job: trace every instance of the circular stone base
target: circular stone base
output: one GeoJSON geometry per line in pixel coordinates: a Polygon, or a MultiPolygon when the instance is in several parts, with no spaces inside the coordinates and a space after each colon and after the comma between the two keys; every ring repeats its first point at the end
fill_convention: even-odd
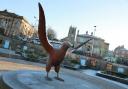
{"type": "Polygon", "coordinates": [[[18,71],[8,72],[4,74],[3,73],[2,80],[7,87],[2,89],[11,89],[9,88],[14,89],[86,89],[84,88],[89,89],[93,89],[91,88],[87,88],[84,80],[78,78],[68,74],[62,73],[60,73],[61,79],[62,77],[65,81],[64,82],[62,81],[57,80],[54,78],[56,75],[56,73],[52,71],[49,73],[49,77],[52,78],[52,81],[50,81],[46,80],[45,75],[46,77],[46,72],[44,71],[35,71],[21,70],[23,71],[18,71]]]}
{"type": "Polygon", "coordinates": [[[0,89],[106,89],[104,88],[111,89],[128,89],[123,87],[122,87],[119,85],[114,83],[107,80],[107,81],[98,77],[97,77],[86,75],[82,73],[75,71],[67,70],[63,70],[63,72],[60,72],[60,77],[64,79],[64,82],[59,80],[55,79],[56,73],[54,71],[50,71],[49,73],[49,77],[52,78],[52,81],[48,81],[45,77],[46,76],[46,72],[44,71],[37,71],[25,70],[21,70],[19,71],[14,71],[3,73],[2,72],[2,76],[0,78],[0,89]]]}

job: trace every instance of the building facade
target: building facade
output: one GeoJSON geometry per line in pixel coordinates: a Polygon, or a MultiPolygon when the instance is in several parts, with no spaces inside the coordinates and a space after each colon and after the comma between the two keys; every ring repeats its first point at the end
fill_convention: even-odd
{"type": "Polygon", "coordinates": [[[70,26],[68,36],[68,41],[72,43],[70,44],[73,44],[74,46],[75,41],[76,31],[76,27],[74,27],[70,26]]]}
{"type": "Polygon", "coordinates": [[[90,39],[93,39],[91,40],[86,44],[82,46],[74,52],[82,55],[88,54],[92,56],[92,55],[101,56],[99,57],[104,57],[105,56],[109,49],[109,43],[106,43],[105,40],[100,38],[93,35],[93,33],[90,34],[89,35],[87,30],[86,34],[79,34],[79,30],[78,30],[76,35],[76,27],[74,27],[70,26],[68,36],[63,39],[61,39],[62,43],[64,41],[68,41],[72,43],[74,46],[75,47],[76,47],[81,44],[85,42],[90,39]]]}
{"type": "Polygon", "coordinates": [[[84,52],[90,54],[91,55],[95,55],[103,57],[108,51],[109,47],[109,44],[104,41],[104,39],[99,38],[95,36],[92,35],[94,34],[89,35],[87,31],[86,34],[79,34],[79,30],[76,37],[76,41],[75,46],[77,46],[82,43],[88,41],[86,40],[93,39],[91,40],[86,44],[79,48],[78,51],[80,51],[84,53],[84,52]]]}
{"type": "Polygon", "coordinates": [[[30,25],[26,19],[22,16],[20,16],[14,13],[9,12],[6,10],[2,11],[0,11],[0,29],[2,33],[3,34],[7,36],[11,36],[9,37],[13,36],[17,36],[21,37],[28,38],[32,37],[35,31],[33,30],[35,30],[33,26],[30,25]]]}
{"type": "Polygon", "coordinates": [[[12,49],[11,45],[14,44],[18,43],[16,42],[12,42],[14,38],[15,39],[23,41],[30,41],[28,40],[35,38],[33,37],[37,38],[38,37],[37,33],[37,29],[36,31],[33,26],[29,24],[29,22],[22,16],[20,16],[14,13],[9,12],[7,10],[1,11],[0,12],[0,46],[1,48],[5,48],[9,49],[10,48],[12,49]]]}
{"type": "Polygon", "coordinates": [[[117,57],[128,58],[128,51],[125,47],[124,49],[124,46],[119,46],[114,49],[114,53],[115,57],[117,57]]]}

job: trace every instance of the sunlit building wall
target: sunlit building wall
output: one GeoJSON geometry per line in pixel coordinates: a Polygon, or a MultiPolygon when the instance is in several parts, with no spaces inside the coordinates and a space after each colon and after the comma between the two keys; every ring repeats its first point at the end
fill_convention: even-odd
{"type": "Polygon", "coordinates": [[[119,46],[115,48],[114,51],[114,55],[117,57],[128,58],[128,51],[125,47],[124,49],[124,46],[119,46]]]}
{"type": "Polygon", "coordinates": [[[92,35],[93,34],[89,35],[88,32],[85,34],[77,34],[76,39],[75,47],[76,46],[77,46],[82,43],[88,41],[86,40],[92,39],[92,40],[88,42],[88,43],[84,45],[80,48],[79,47],[78,51],[82,51],[87,53],[94,54],[99,56],[103,56],[108,52],[109,48],[109,44],[104,41],[104,39],[102,39],[92,35]]]}
{"type": "Polygon", "coordinates": [[[2,11],[0,11],[0,28],[4,30],[3,33],[4,31],[4,35],[9,36],[19,36],[29,38],[33,36],[34,32],[34,27],[30,25],[26,19],[22,16],[20,16],[14,13],[11,13],[6,10],[2,11]]]}

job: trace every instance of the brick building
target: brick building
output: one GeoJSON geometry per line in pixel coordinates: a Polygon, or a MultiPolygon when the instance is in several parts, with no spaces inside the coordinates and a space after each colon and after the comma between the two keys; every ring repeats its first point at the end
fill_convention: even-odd
{"type": "Polygon", "coordinates": [[[128,58],[128,51],[125,47],[124,49],[124,46],[119,46],[114,49],[114,53],[115,57],[117,57],[128,58]]]}

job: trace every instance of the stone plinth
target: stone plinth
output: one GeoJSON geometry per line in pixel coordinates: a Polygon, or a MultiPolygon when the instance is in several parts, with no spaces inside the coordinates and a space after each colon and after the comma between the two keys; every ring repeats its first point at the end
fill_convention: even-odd
{"type": "MultiPolygon", "coordinates": [[[[52,81],[49,81],[45,79],[46,72],[44,71],[27,71],[23,70],[21,71],[15,71],[4,73],[2,76],[2,80],[1,78],[3,85],[4,83],[4,87],[3,89],[76,89],[74,88],[79,89],[93,89],[91,88],[86,88],[86,85],[85,85],[83,80],[73,76],[69,75],[65,74],[67,75],[65,75],[61,73],[60,72],[60,76],[64,79],[66,80],[64,82],[57,80],[54,78],[56,75],[56,73],[52,71],[51,71],[49,76],[52,78],[52,81]]],[[[0,88],[1,89],[3,88],[0,88]]]]}
{"type": "Polygon", "coordinates": [[[52,81],[49,81],[45,79],[46,73],[45,71],[36,71],[26,70],[14,71],[3,73],[0,78],[0,89],[128,89],[109,81],[107,81],[103,79],[96,77],[87,75],[77,71],[67,70],[63,69],[61,73],[60,71],[60,77],[64,79],[65,81],[63,82],[55,79],[56,73],[54,71],[50,71],[50,73],[49,75],[52,79],[52,81]]]}

